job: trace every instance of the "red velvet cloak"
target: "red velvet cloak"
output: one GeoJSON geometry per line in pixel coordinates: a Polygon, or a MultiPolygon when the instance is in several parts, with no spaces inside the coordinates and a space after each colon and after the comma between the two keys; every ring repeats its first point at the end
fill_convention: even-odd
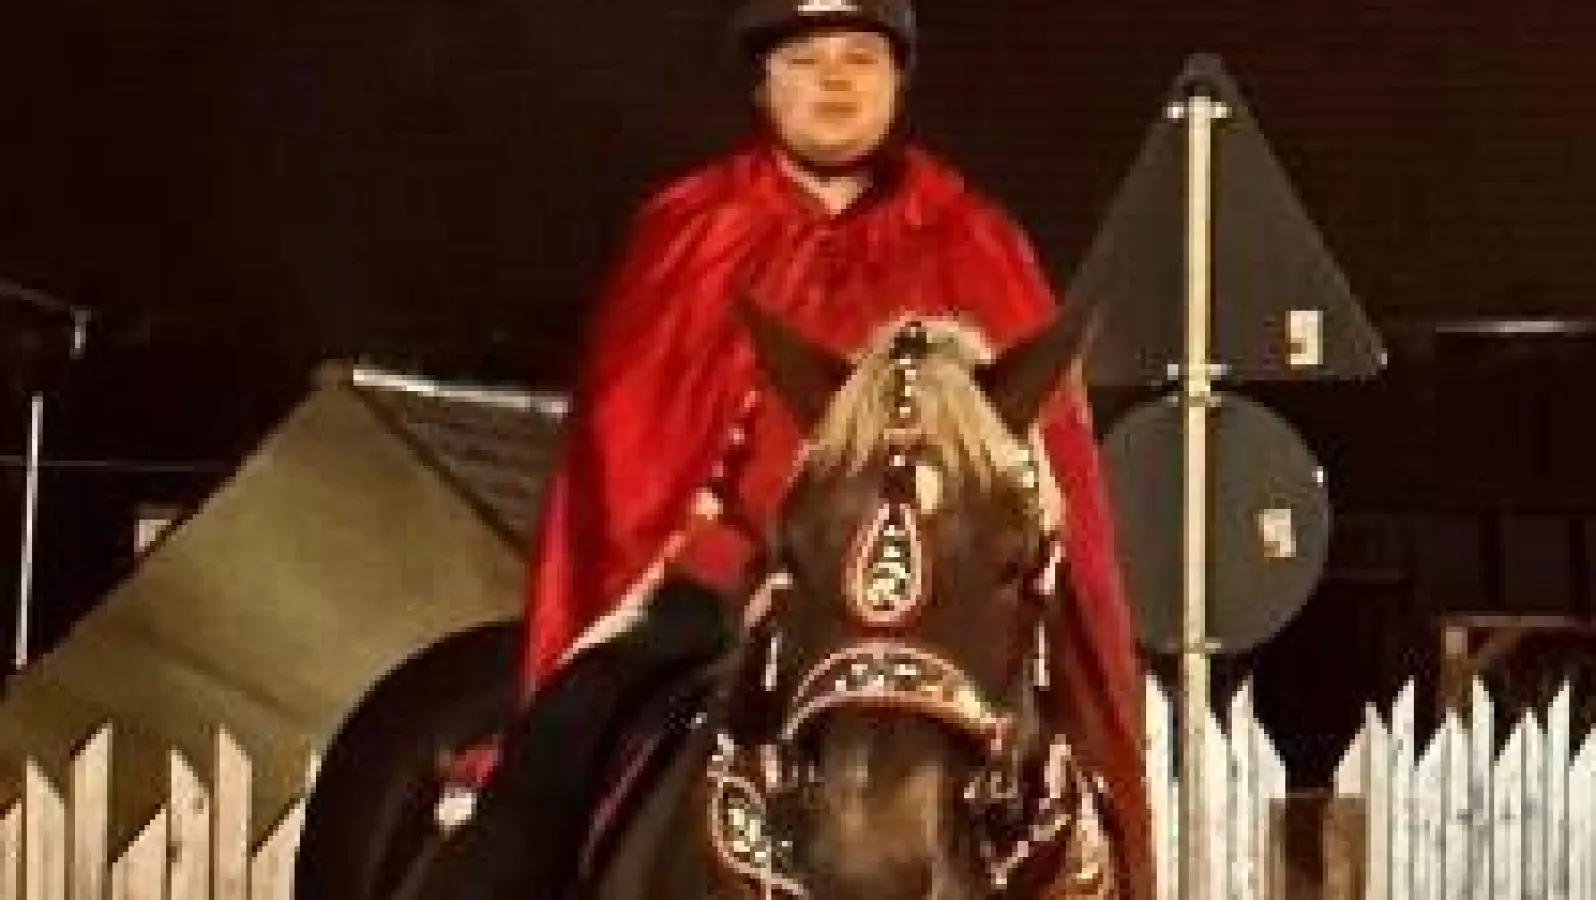
{"type": "MultiPolygon", "coordinates": [[[[807,338],[844,355],[857,349],[877,327],[904,313],[963,317],[1000,350],[1049,322],[1056,302],[1023,235],[998,209],[968,188],[957,174],[914,145],[895,150],[889,173],[868,196],[839,216],[828,216],[779,169],[773,147],[757,141],[673,183],[646,204],[601,297],[560,461],[551,475],[532,556],[526,682],[529,692],[552,671],[583,630],[618,603],[688,520],[694,495],[707,481],[756,384],[755,361],[732,306],[745,291],[807,338]]],[[[1079,748],[1108,781],[1115,796],[1110,816],[1135,870],[1148,865],[1139,703],[1141,685],[1088,409],[1078,385],[1060,392],[1043,420],[1044,441],[1067,507],[1067,556],[1078,606],[1055,641],[1061,699],[1080,728],[1079,748]]],[[[775,403],[761,403],[752,415],[751,461],[735,489],[740,503],[762,521],[768,521],[790,476],[802,435],[775,403]]],[[[695,542],[681,564],[712,580],[733,580],[742,552],[723,534],[695,542]]]]}

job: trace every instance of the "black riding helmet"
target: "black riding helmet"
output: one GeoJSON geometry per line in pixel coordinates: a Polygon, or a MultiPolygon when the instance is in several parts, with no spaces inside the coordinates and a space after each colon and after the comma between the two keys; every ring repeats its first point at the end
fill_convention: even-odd
{"type": "Polygon", "coordinates": [[[747,62],[756,62],[782,41],[801,33],[827,27],[851,27],[880,32],[892,42],[900,65],[906,71],[912,70],[916,47],[916,28],[914,10],[910,0],[747,0],[732,19],[731,31],[738,50],[747,62]]]}

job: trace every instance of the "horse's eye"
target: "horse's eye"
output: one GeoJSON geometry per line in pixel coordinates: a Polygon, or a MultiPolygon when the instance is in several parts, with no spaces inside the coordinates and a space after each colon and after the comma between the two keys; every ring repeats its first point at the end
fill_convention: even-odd
{"type": "Polygon", "coordinates": [[[1047,550],[1040,540],[1026,539],[1018,542],[1012,552],[1004,555],[1005,562],[1001,570],[1005,584],[1030,578],[1036,574],[1045,562],[1044,554],[1047,550]]]}
{"type": "Polygon", "coordinates": [[[1005,585],[1013,584],[1020,581],[1028,576],[1032,567],[1030,554],[1021,549],[1014,552],[1004,554],[1002,564],[999,569],[1000,573],[1001,583],[1005,585]]]}

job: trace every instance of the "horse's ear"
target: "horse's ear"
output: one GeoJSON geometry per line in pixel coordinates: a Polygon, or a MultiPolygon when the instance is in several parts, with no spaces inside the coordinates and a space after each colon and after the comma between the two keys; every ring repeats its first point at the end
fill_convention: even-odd
{"type": "Polygon", "coordinates": [[[1002,421],[1015,436],[1024,435],[1039,416],[1044,405],[1063,382],[1085,347],[1097,321],[1093,304],[1077,303],[1065,307],[1050,326],[1012,348],[976,373],[977,380],[1002,421]]]}
{"type": "Polygon", "coordinates": [[[795,420],[807,432],[817,425],[834,395],[846,381],[851,371],[850,362],[806,341],[745,296],[738,304],[738,312],[749,333],[758,364],[795,420]]]}

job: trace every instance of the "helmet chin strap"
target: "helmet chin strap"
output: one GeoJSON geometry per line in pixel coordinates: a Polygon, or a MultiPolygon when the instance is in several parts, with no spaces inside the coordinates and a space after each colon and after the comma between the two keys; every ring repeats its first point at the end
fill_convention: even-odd
{"type": "Polygon", "coordinates": [[[803,173],[812,177],[824,179],[832,179],[852,177],[860,177],[873,181],[881,164],[882,149],[877,147],[856,160],[840,163],[829,163],[808,158],[784,146],[781,151],[790,164],[803,173]]]}
{"type": "Polygon", "coordinates": [[[806,159],[784,147],[780,152],[784,171],[787,176],[834,215],[850,207],[871,190],[877,182],[875,161],[868,157],[857,162],[844,164],[829,164],[806,159]]]}

